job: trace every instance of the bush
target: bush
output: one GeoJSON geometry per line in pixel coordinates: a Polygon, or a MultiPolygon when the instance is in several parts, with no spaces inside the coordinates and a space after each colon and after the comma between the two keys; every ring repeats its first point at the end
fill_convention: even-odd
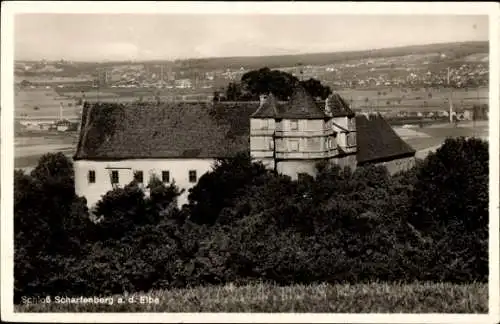
{"type": "Polygon", "coordinates": [[[73,180],[71,163],[59,155],[46,155],[31,175],[15,172],[15,296],[55,294],[78,295],[101,295],[233,282],[267,281],[285,285],[297,283],[330,282],[413,281],[417,280],[463,282],[486,281],[488,276],[488,157],[487,144],[477,139],[448,139],[443,147],[410,170],[391,176],[383,166],[360,167],[354,171],[325,163],[319,164],[316,177],[304,177],[297,181],[265,169],[261,163],[253,163],[248,155],[240,154],[230,159],[219,160],[190,192],[188,205],[179,211],[175,203],[180,192],[174,184],[167,186],[154,177],[145,190],[134,182],[122,188],[115,188],[102,197],[96,208],[97,222],[90,222],[84,200],[69,190],[73,180]]]}
{"type": "Polygon", "coordinates": [[[433,270],[431,277],[437,277],[443,280],[456,281],[481,280],[486,282],[488,275],[488,230],[489,158],[487,142],[473,138],[447,139],[443,146],[434,153],[428,156],[416,174],[417,182],[411,198],[411,205],[407,220],[425,235],[434,240],[432,249],[429,253],[429,265],[433,270]]]}
{"type": "Polygon", "coordinates": [[[14,274],[15,300],[19,300],[21,295],[37,295],[52,292],[50,283],[59,275],[64,272],[64,258],[72,256],[80,257],[81,248],[88,240],[86,234],[90,232],[86,228],[91,226],[84,200],[75,196],[73,185],[73,173],[71,161],[61,154],[46,154],[41,158],[37,167],[28,175],[21,171],[16,171],[14,175],[14,274]]]}

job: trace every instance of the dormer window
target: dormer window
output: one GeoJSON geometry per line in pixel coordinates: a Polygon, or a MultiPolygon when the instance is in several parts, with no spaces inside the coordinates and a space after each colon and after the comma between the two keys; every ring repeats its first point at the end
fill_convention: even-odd
{"type": "Polygon", "coordinates": [[[348,126],[349,130],[354,130],[355,126],[355,123],[354,118],[349,118],[348,121],[348,126]]]}
{"type": "Polygon", "coordinates": [[[355,146],[356,144],[356,134],[352,132],[348,133],[346,133],[347,141],[347,146],[355,146]]]}

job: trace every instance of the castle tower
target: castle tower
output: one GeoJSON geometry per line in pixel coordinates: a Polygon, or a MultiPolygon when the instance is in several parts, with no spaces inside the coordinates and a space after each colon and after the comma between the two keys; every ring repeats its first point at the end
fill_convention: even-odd
{"type": "Polygon", "coordinates": [[[331,96],[326,100],[324,108],[319,106],[303,87],[296,87],[288,103],[283,105],[278,105],[272,94],[261,96],[259,108],[251,117],[250,144],[250,152],[253,158],[261,161],[266,165],[273,168],[280,173],[288,175],[293,179],[297,179],[302,174],[315,175],[317,162],[327,161],[344,166],[355,168],[357,162],[356,157],[357,152],[355,115],[342,98],[337,94],[331,96]]]}
{"type": "Polygon", "coordinates": [[[278,116],[278,110],[276,105],[276,101],[272,93],[268,95],[261,95],[259,108],[252,115],[250,121],[250,153],[253,158],[261,162],[268,167],[274,169],[276,168],[275,160],[276,150],[275,143],[276,119],[278,116]]]}
{"type": "Polygon", "coordinates": [[[331,128],[337,143],[338,155],[335,159],[335,162],[342,166],[348,166],[355,167],[356,163],[357,143],[357,133],[355,113],[350,108],[340,95],[336,94],[332,94],[325,100],[325,113],[331,117],[331,128]]]}
{"type": "Polygon", "coordinates": [[[302,174],[307,174],[314,175],[316,172],[316,164],[321,161],[329,160],[338,154],[335,143],[335,139],[330,124],[331,119],[307,92],[303,87],[300,86],[295,88],[286,108],[279,116],[276,123],[276,157],[277,171],[283,174],[289,175],[292,179],[296,179],[302,174]]]}

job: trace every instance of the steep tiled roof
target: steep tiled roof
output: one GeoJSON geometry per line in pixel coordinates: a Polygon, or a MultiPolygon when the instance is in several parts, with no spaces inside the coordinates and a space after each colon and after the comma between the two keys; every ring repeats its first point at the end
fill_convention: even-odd
{"type": "MultiPolygon", "coordinates": [[[[142,158],[206,158],[229,157],[237,152],[249,150],[250,117],[256,109],[257,103],[172,103],[159,105],[152,103],[139,105],[96,104],[91,107],[85,107],[82,114],[82,125],[75,159],[108,160],[142,158]]],[[[398,136],[381,116],[368,118],[362,115],[356,117],[358,150],[357,159],[360,164],[372,161],[376,161],[414,154],[414,150],[410,147],[398,136]]]]}
{"type": "Polygon", "coordinates": [[[310,95],[303,87],[297,86],[294,90],[291,97],[286,109],[280,113],[280,118],[293,119],[321,119],[327,117],[324,112],[310,95]]]}
{"type": "Polygon", "coordinates": [[[228,157],[239,151],[249,150],[249,115],[255,111],[255,105],[242,104],[234,105],[213,105],[209,103],[177,103],[173,104],[126,105],[100,104],[84,108],[82,116],[82,126],[75,159],[120,159],[143,158],[203,158],[228,157]]]}
{"type": "Polygon", "coordinates": [[[363,115],[356,115],[356,121],[357,137],[356,139],[358,147],[357,158],[359,164],[370,162],[380,162],[393,159],[398,157],[411,156],[415,154],[415,150],[409,146],[406,142],[402,140],[382,116],[379,114],[367,117],[363,115]]]}

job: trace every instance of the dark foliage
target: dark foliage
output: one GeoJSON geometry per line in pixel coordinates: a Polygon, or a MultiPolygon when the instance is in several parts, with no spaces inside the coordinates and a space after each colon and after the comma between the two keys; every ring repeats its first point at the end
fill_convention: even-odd
{"type": "Polygon", "coordinates": [[[259,95],[272,93],[280,100],[287,101],[292,94],[295,86],[301,85],[314,98],[325,100],[332,92],[328,86],[322,85],[320,81],[312,78],[305,81],[301,81],[297,77],[285,72],[277,70],[271,70],[267,67],[247,72],[243,75],[240,83],[230,83],[226,89],[225,94],[225,100],[234,101],[255,100],[259,100],[259,95]]]}
{"type": "Polygon", "coordinates": [[[135,182],[107,193],[99,203],[96,211],[97,221],[90,221],[84,199],[76,197],[70,187],[73,181],[72,164],[60,155],[46,155],[30,176],[17,171],[15,175],[15,295],[17,303],[21,295],[100,295],[232,282],[269,281],[281,284],[323,282],[411,281],[419,280],[457,282],[486,281],[488,276],[488,148],[484,141],[462,138],[447,140],[443,147],[410,170],[391,175],[382,166],[366,166],[353,170],[324,163],[318,164],[316,177],[304,177],[297,181],[265,169],[261,163],[253,163],[248,155],[238,154],[234,158],[217,161],[212,171],[204,175],[189,193],[189,204],[179,211],[175,203],[180,192],[175,184],[167,185],[153,177],[145,187],[135,182]]]}

